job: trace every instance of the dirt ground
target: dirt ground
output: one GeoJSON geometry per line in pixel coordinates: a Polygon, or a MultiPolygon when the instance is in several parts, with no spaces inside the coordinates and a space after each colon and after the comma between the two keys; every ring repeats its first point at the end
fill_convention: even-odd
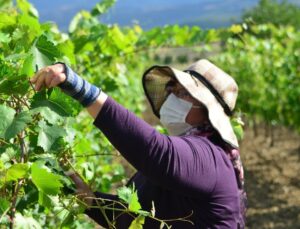
{"type": "Polygon", "coordinates": [[[246,188],[248,195],[247,227],[250,228],[295,229],[300,228],[300,136],[287,129],[277,128],[274,132],[275,138],[274,145],[270,147],[270,138],[266,137],[263,129],[259,130],[257,135],[250,129],[246,130],[244,139],[241,144],[241,152],[244,165],[246,182],[246,188]]]}

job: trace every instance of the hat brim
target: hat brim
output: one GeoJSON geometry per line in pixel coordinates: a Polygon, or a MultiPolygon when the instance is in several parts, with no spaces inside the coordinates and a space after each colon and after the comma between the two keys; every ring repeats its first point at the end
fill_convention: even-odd
{"type": "Polygon", "coordinates": [[[238,149],[238,142],[230,122],[230,118],[226,114],[223,108],[211,92],[203,83],[193,76],[188,73],[184,72],[168,66],[156,66],[151,67],[144,73],[142,81],[144,90],[147,97],[152,108],[154,114],[160,119],[159,111],[162,105],[168,96],[168,94],[165,89],[166,84],[172,79],[176,79],[190,94],[194,98],[203,104],[207,107],[210,121],[213,126],[219,133],[224,141],[225,141],[234,147],[238,149]]]}

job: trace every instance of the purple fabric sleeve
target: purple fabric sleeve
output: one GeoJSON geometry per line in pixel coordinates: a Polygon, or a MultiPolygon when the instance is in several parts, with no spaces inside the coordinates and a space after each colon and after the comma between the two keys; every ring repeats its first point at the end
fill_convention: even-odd
{"type": "Polygon", "coordinates": [[[216,172],[215,159],[211,149],[204,138],[198,137],[197,151],[188,137],[167,136],[159,133],[151,126],[117,103],[113,99],[109,97],[103,106],[94,123],[105,135],[114,146],[136,169],[153,182],[165,188],[177,191],[190,196],[199,195],[199,193],[208,194],[213,191],[216,181],[216,172]],[[203,152],[199,154],[199,149],[203,152]]]}
{"type": "MultiPolygon", "coordinates": [[[[150,210],[152,200],[156,205],[156,215],[161,218],[170,219],[185,216],[193,210],[193,220],[197,228],[237,228],[239,213],[239,198],[235,174],[232,164],[222,148],[211,142],[207,137],[193,136],[169,136],[161,134],[148,124],[120,105],[109,97],[106,101],[94,122],[96,126],[100,129],[119,152],[138,170],[138,174],[132,180],[136,185],[140,202],[144,210],[150,210]]],[[[108,226],[99,209],[91,208],[85,212],[97,222],[103,226],[108,226]]],[[[116,219],[116,228],[128,228],[132,220],[131,216],[124,214],[116,219]]],[[[113,200],[117,200],[118,196],[101,193],[96,193],[98,197],[108,199],[103,205],[111,204],[113,200]]],[[[152,222],[147,219],[143,228],[158,228],[157,222],[152,222]]],[[[174,228],[193,228],[185,223],[173,222],[174,228]]],[[[114,217],[116,212],[107,210],[106,214],[111,221],[114,217]]]]}

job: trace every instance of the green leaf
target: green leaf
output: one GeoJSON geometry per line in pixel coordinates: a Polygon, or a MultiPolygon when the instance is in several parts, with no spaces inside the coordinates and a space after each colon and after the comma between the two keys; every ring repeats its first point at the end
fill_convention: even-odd
{"type": "Polygon", "coordinates": [[[70,116],[76,116],[80,111],[82,109],[80,104],[69,96],[61,92],[58,88],[54,88],[51,93],[47,98],[46,94],[46,90],[42,90],[42,91],[35,94],[32,101],[31,106],[32,108],[47,107],[50,109],[54,112],[61,116],[67,117],[70,116]]]}
{"type": "Polygon", "coordinates": [[[145,217],[140,215],[134,219],[131,224],[129,228],[130,229],[143,229],[143,226],[145,222],[145,217]]]}
{"type": "Polygon", "coordinates": [[[35,17],[30,16],[32,15],[26,14],[19,14],[18,17],[18,24],[19,26],[22,25],[27,27],[31,29],[29,29],[30,34],[27,34],[30,36],[30,41],[32,41],[31,39],[34,39],[35,37],[40,35],[42,31],[41,30],[41,26],[38,19],[35,17]]]}
{"type": "Polygon", "coordinates": [[[34,43],[31,49],[31,52],[34,58],[33,62],[35,67],[37,64],[38,69],[40,69],[44,67],[52,64],[55,60],[55,58],[57,58],[61,57],[61,53],[58,48],[54,45],[54,43],[48,40],[47,36],[43,35],[41,35],[34,43]]]}
{"type": "Polygon", "coordinates": [[[29,84],[29,83],[24,75],[16,75],[16,76],[8,78],[0,82],[0,92],[4,94],[11,95],[16,95],[18,94],[23,95],[27,92],[30,85],[29,84]]]}
{"type": "Polygon", "coordinates": [[[61,55],[61,53],[57,47],[55,46],[53,42],[49,41],[47,37],[44,35],[43,35],[39,37],[35,45],[36,48],[50,60],[53,61],[56,57],[60,57],[61,55]]]}
{"type": "Polygon", "coordinates": [[[136,192],[132,193],[129,205],[128,207],[130,211],[137,213],[141,208],[141,206],[138,200],[137,192],[135,191],[136,192]]]}
{"type": "Polygon", "coordinates": [[[48,99],[54,104],[55,104],[59,107],[64,109],[64,110],[68,115],[66,116],[77,116],[78,114],[82,109],[80,103],[64,93],[58,88],[53,88],[52,92],[48,99]]]}
{"type": "Polygon", "coordinates": [[[10,207],[10,203],[7,199],[1,198],[0,199],[0,215],[1,215],[10,207]]]}
{"type": "Polygon", "coordinates": [[[10,35],[5,33],[0,32],[0,44],[3,43],[9,43],[11,40],[10,35]]]}
{"type": "Polygon", "coordinates": [[[23,178],[27,177],[27,174],[29,169],[28,164],[20,163],[12,165],[7,171],[6,174],[5,181],[15,181],[21,178],[23,178]]]}
{"type": "Polygon", "coordinates": [[[49,209],[50,209],[54,206],[53,205],[51,198],[42,191],[39,191],[38,199],[38,203],[43,206],[49,209]]]}
{"type": "Polygon", "coordinates": [[[20,74],[28,76],[33,76],[35,72],[34,59],[33,55],[28,55],[30,56],[27,56],[23,64],[23,66],[20,72],[20,74]]]}
{"type": "Polygon", "coordinates": [[[77,64],[76,63],[76,58],[74,52],[74,45],[72,41],[71,40],[68,40],[64,41],[64,43],[60,43],[57,47],[63,55],[64,55],[68,58],[69,62],[68,64],[73,65],[77,64]]]}
{"type": "Polygon", "coordinates": [[[2,28],[10,26],[16,23],[16,18],[9,14],[10,13],[0,12],[0,19],[1,17],[0,24],[0,29],[2,29],[2,28]]]}
{"type": "Polygon", "coordinates": [[[233,118],[229,121],[231,121],[231,124],[233,128],[235,134],[238,140],[242,140],[244,136],[243,125],[242,121],[240,121],[240,120],[236,118],[233,118]]]}
{"type": "Polygon", "coordinates": [[[130,199],[132,194],[132,190],[128,187],[122,187],[117,190],[118,197],[124,201],[129,204],[130,203],[130,199]]]}
{"type": "Polygon", "coordinates": [[[63,117],[58,114],[50,108],[45,106],[43,106],[41,107],[35,108],[31,110],[30,111],[31,114],[36,114],[38,113],[46,120],[51,124],[58,124],[64,120],[63,117]]]}
{"type": "Polygon", "coordinates": [[[24,0],[17,0],[17,4],[21,11],[25,14],[29,14],[37,18],[38,18],[38,12],[28,1],[24,0]]]}
{"type": "Polygon", "coordinates": [[[121,187],[123,188],[119,188],[117,191],[119,198],[125,201],[128,205],[128,209],[133,212],[138,213],[138,212],[141,208],[141,206],[138,200],[137,192],[135,191],[134,190],[134,186],[133,189],[131,189],[128,187],[121,187]]]}
{"type": "Polygon", "coordinates": [[[117,1],[115,0],[102,0],[100,3],[96,4],[96,5],[93,10],[92,8],[91,14],[94,16],[98,16],[106,12],[109,8],[113,6],[113,4],[117,1]]]}
{"type": "Polygon", "coordinates": [[[12,124],[14,118],[15,112],[15,110],[9,107],[2,105],[0,105],[0,138],[4,138],[8,127],[12,124]]]}
{"type": "Polygon", "coordinates": [[[14,118],[12,123],[11,124],[7,129],[5,133],[5,139],[7,140],[13,138],[25,128],[27,124],[28,123],[32,121],[32,118],[29,112],[28,111],[24,111],[19,114],[14,118]]]}
{"type": "MultiPolygon", "coordinates": [[[[0,161],[4,163],[9,162],[11,159],[12,161],[13,156],[14,158],[18,152],[19,148],[14,149],[13,147],[9,147],[5,149],[4,148],[2,153],[1,151],[1,154],[0,161]]],[[[16,147],[15,145],[14,147],[16,147]]]]}
{"type": "Polygon", "coordinates": [[[63,221],[60,226],[61,228],[65,228],[65,227],[69,228],[70,226],[74,221],[75,220],[74,213],[70,212],[69,211],[65,217],[64,217],[63,221]]]}
{"type": "Polygon", "coordinates": [[[7,9],[11,9],[13,6],[13,1],[9,0],[1,0],[0,9],[2,11],[6,10],[7,9]]]}
{"type": "Polygon", "coordinates": [[[52,62],[47,56],[40,52],[38,48],[34,46],[33,46],[31,50],[32,53],[34,58],[34,65],[35,65],[40,69],[44,67],[52,64],[52,62]]]}
{"type": "Polygon", "coordinates": [[[36,163],[34,163],[31,167],[31,175],[33,183],[35,184],[39,191],[45,193],[43,194],[52,195],[56,195],[60,193],[60,188],[63,186],[60,180],[60,176],[57,175],[47,171],[46,169],[39,167],[40,166],[36,163]]]}
{"type": "Polygon", "coordinates": [[[51,147],[56,140],[61,137],[63,137],[66,135],[66,131],[59,126],[55,125],[51,126],[47,125],[44,121],[40,121],[38,125],[39,125],[40,129],[38,137],[38,143],[37,141],[38,146],[40,146],[45,150],[43,151],[48,151],[52,148],[51,147]]]}

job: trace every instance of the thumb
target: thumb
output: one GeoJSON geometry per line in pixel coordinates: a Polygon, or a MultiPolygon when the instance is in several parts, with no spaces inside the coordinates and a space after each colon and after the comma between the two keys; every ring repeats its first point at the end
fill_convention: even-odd
{"type": "Polygon", "coordinates": [[[70,171],[66,172],[65,172],[68,177],[70,177],[77,187],[83,188],[84,187],[88,187],[88,186],[83,180],[80,175],[76,172],[70,171]]]}

